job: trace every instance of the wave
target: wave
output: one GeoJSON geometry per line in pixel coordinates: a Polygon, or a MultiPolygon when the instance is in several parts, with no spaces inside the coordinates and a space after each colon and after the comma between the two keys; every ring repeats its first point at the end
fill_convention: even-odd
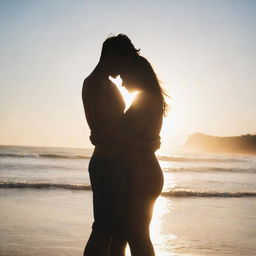
{"type": "Polygon", "coordinates": [[[205,172],[203,173],[212,172],[224,172],[241,173],[256,173],[256,169],[252,168],[237,168],[229,167],[225,168],[217,167],[181,167],[177,168],[173,167],[175,168],[163,168],[163,171],[172,173],[173,172],[205,172]]]}
{"type": "Polygon", "coordinates": [[[249,161],[245,159],[229,158],[200,158],[184,157],[180,157],[162,156],[158,156],[158,159],[164,161],[184,162],[245,162],[249,161]]]}
{"type": "MultiPolygon", "coordinates": [[[[238,197],[256,197],[256,191],[243,191],[229,192],[207,191],[203,191],[181,190],[172,190],[170,191],[165,191],[161,193],[162,196],[167,197],[225,197],[229,198],[238,197]]],[[[20,182],[1,182],[0,184],[0,188],[4,188],[33,189],[58,189],[77,190],[88,191],[92,190],[90,185],[80,184],[56,183],[38,183],[32,182],[34,183],[20,182]]]]}
{"type": "Polygon", "coordinates": [[[1,182],[0,184],[0,188],[23,188],[42,189],[55,189],[53,188],[60,189],[79,190],[91,190],[91,186],[82,184],[76,184],[58,183],[37,183],[15,182],[1,182]]]}
{"type": "Polygon", "coordinates": [[[0,153],[0,157],[9,157],[26,158],[60,158],[77,159],[89,159],[91,156],[79,154],[69,155],[65,154],[51,153],[36,153],[32,154],[20,153],[0,153]]]}
{"type": "MultiPolygon", "coordinates": [[[[91,155],[79,154],[70,154],[50,153],[10,153],[2,152],[4,153],[0,153],[0,157],[4,157],[31,158],[57,158],[76,159],[88,159],[92,156],[91,155]]],[[[221,158],[202,158],[182,157],[160,156],[162,155],[158,156],[158,159],[162,161],[183,162],[247,162],[247,160],[245,159],[229,158],[225,159],[221,158]]]]}
{"type": "Polygon", "coordinates": [[[39,172],[43,170],[63,170],[80,171],[84,171],[85,169],[85,167],[84,166],[80,166],[72,165],[68,164],[68,165],[64,162],[60,164],[47,164],[29,163],[25,163],[19,162],[21,163],[11,163],[1,164],[0,167],[1,172],[3,170],[10,172],[11,171],[39,171],[39,172]]]}
{"type": "Polygon", "coordinates": [[[228,192],[209,191],[199,191],[181,190],[172,190],[174,191],[162,192],[161,194],[162,196],[167,197],[229,197],[227,198],[232,197],[255,197],[256,195],[256,191],[246,191],[228,192]]]}

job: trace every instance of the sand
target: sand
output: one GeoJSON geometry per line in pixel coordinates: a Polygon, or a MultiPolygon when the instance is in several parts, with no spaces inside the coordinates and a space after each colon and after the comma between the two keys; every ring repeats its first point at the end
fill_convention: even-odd
{"type": "MultiPolygon", "coordinates": [[[[41,256],[62,255],[82,256],[84,247],[90,233],[92,220],[92,193],[88,191],[74,191],[53,189],[49,190],[31,189],[0,189],[0,201],[1,205],[0,218],[1,222],[0,237],[0,256],[23,256],[37,255],[41,256]]],[[[237,198],[169,198],[159,197],[155,207],[155,211],[151,226],[151,236],[158,256],[167,256],[182,255],[190,256],[203,255],[255,255],[256,248],[255,243],[256,217],[256,201],[252,198],[245,198],[241,200],[237,198]]]]}

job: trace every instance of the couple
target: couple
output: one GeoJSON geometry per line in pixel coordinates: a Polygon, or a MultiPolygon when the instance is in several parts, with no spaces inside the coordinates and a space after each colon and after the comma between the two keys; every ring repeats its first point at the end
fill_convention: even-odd
{"type": "Polygon", "coordinates": [[[162,126],[162,119],[167,107],[164,97],[165,95],[149,62],[143,57],[139,55],[139,50],[135,49],[129,38],[124,33],[106,39],[103,44],[100,60],[93,72],[86,78],[83,85],[82,96],[86,119],[91,131],[91,140],[95,148],[89,164],[89,172],[93,195],[93,203],[94,221],[91,234],[84,251],[84,256],[124,256],[127,243],[129,244],[132,256],[155,256],[153,246],[150,239],[149,229],[154,203],[161,192],[163,184],[163,174],[154,152],[159,148],[160,144],[159,134],[162,126]],[[119,74],[124,86],[129,92],[138,91],[136,97],[129,109],[125,112],[125,103],[117,87],[109,80],[109,76],[116,77],[119,74]]]}

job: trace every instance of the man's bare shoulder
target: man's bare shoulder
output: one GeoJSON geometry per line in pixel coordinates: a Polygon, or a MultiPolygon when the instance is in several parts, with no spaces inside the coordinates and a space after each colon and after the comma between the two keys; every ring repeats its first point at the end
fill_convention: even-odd
{"type": "Polygon", "coordinates": [[[82,96],[84,99],[86,95],[91,97],[96,93],[97,93],[98,88],[97,84],[100,83],[100,79],[96,76],[94,74],[90,74],[89,76],[84,79],[82,90],[82,96]]]}
{"type": "Polygon", "coordinates": [[[84,89],[88,90],[88,89],[90,90],[96,86],[93,86],[99,82],[99,79],[97,78],[98,77],[92,74],[91,74],[85,78],[83,84],[83,91],[84,89]]]}

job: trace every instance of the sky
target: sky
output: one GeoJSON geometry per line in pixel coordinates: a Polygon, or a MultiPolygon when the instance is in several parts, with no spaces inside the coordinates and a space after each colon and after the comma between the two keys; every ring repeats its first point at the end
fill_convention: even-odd
{"type": "Polygon", "coordinates": [[[0,144],[9,145],[27,145],[73,147],[91,147],[88,137],[89,131],[85,118],[81,96],[83,79],[88,76],[98,62],[103,41],[111,34],[125,33],[129,36],[136,47],[141,49],[141,54],[149,60],[170,97],[168,101],[170,106],[168,115],[165,119],[161,135],[162,139],[162,147],[164,151],[183,145],[189,135],[198,132],[219,136],[232,136],[256,132],[256,1],[238,0],[129,0],[90,0],[54,0],[30,1],[0,0],[0,122],[0,144]]]}

